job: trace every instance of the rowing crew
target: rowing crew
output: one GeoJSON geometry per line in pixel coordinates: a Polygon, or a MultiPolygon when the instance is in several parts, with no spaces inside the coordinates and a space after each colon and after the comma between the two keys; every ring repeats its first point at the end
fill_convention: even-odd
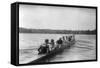
{"type": "Polygon", "coordinates": [[[44,44],[40,45],[39,50],[38,48],[39,54],[41,53],[44,54],[44,53],[48,53],[53,50],[57,48],[62,48],[60,47],[67,44],[67,43],[72,41],[76,39],[75,38],[73,34],[72,36],[64,36],[60,38],[55,42],[54,39],[51,39],[50,43],[48,39],[45,39],[45,40],[44,44]]]}

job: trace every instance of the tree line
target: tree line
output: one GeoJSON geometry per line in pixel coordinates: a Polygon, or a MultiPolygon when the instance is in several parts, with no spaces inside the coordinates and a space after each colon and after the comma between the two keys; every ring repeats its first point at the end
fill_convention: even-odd
{"type": "Polygon", "coordinates": [[[45,29],[31,29],[23,28],[19,28],[19,33],[43,33],[56,34],[96,34],[96,29],[92,30],[57,30],[45,29]]]}

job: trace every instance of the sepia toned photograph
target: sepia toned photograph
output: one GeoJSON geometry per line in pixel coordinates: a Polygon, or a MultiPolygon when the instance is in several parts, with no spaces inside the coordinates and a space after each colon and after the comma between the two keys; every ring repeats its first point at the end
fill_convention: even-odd
{"type": "Polygon", "coordinates": [[[95,8],[83,7],[77,7],[65,6],[67,7],[60,6],[36,5],[19,4],[19,64],[27,64],[44,63],[63,62],[79,61],[92,60],[96,60],[96,37],[97,33],[96,24],[96,10],[95,8]]]}

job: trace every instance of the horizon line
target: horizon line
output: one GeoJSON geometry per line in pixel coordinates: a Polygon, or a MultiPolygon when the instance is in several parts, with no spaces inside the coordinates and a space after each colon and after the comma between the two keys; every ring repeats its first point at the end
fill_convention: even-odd
{"type": "MultiPolygon", "coordinates": [[[[41,30],[69,30],[73,31],[73,29],[40,29],[41,30]]],[[[30,29],[36,29],[38,28],[30,28],[20,27],[18,28],[30,29]]],[[[96,28],[94,29],[85,29],[88,30],[96,30],[96,28]]],[[[76,28],[75,30],[77,31],[76,28]]],[[[84,28],[83,31],[85,30],[84,28]]],[[[39,30],[39,28],[37,29],[39,30]]],[[[80,32],[80,29],[79,30],[80,32]]]]}

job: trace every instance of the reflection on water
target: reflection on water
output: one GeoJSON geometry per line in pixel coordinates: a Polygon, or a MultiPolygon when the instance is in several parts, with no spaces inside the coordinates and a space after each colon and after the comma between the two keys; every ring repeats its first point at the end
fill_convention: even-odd
{"type": "MultiPolygon", "coordinates": [[[[96,50],[95,51],[96,47],[95,49],[96,45],[96,36],[94,35],[76,35],[75,37],[76,39],[76,43],[69,49],[65,49],[62,53],[58,54],[51,58],[47,59],[48,62],[66,61],[70,61],[85,60],[91,60],[96,59],[96,52],[95,54],[96,50]]],[[[26,63],[33,60],[34,59],[36,59],[41,56],[38,55],[38,51],[37,50],[40,44],[44,42],[44,39],[48,38],[50,39],[54,39],[56,40],[60,37],[65,36],[65,34],[19,34],[19,50],[20,48],[19,55],[19,63],[26,63]]]]}

